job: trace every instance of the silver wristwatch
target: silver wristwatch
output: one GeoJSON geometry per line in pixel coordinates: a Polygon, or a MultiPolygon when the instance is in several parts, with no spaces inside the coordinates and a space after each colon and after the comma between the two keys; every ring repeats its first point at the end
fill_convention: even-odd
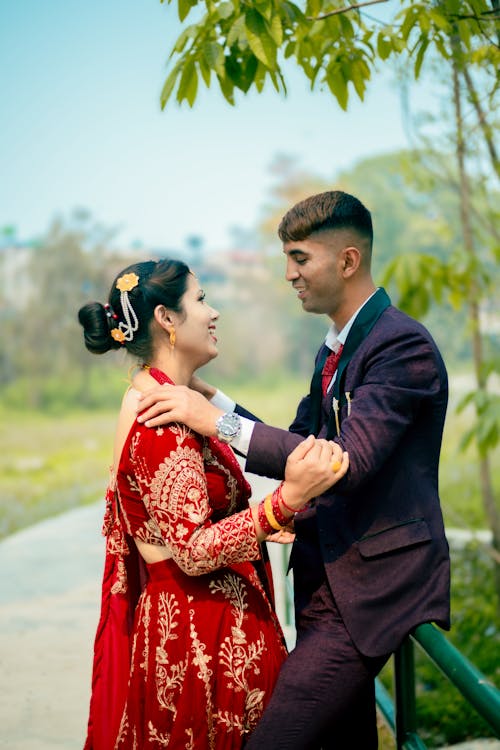
{"type": "Polygon", "coordinates": [[[217,438],[222,442],[228,444],[230,443],[240,435],[241,429],[241,419],[239,415],[233,412],[229,412],[222,415],[217,419],[216,424],[217,438]]]}

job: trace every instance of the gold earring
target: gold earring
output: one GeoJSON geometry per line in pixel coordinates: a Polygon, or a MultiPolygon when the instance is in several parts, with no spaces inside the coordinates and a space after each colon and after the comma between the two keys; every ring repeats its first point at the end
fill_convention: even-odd
{"type": "Polygon", "coordinates": [[[176,329],[172,328],[169,334],[169,339],[170,345],[172,349],[175,347],[176,339],[176,335],[175,330],[176,329]]]}

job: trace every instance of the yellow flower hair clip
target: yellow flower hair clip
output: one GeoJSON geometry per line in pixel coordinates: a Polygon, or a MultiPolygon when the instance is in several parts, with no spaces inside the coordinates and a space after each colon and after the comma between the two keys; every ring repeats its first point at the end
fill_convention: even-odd
{"type": "Polygon", "coordinates": [[[129,292],[137,286],[139,282],[139,277],[134,273],[125,274],[118,279],[116,285],[117,289],[121,292],[129,292]]]}
{"type": "Polygon", "coordinates": [[[122,344],[124,343],[125,339],[125,335],[121,329],[119,328],[115,328],[110,331],[110,333],[113,339],[118,342],[122,344]]]}
{"type": "Polygon", "coordinates": [[[138,286],[139,282],[139,277],[133,272],[121,276],[116,282],[116,286],[120,293],[120,300],[123,316],[126,322],[120,322],[117,329],[113,329],[111,334],[115,340],[123,344],[126,341],[133,341],[134,333],[138,330],[139,324],[137,316],[132,306],[128,293],[138,286]]]}

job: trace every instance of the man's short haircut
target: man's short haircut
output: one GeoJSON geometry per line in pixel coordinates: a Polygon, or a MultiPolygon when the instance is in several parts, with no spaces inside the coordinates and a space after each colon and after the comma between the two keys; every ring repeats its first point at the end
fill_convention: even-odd
{"type": "Polygon", "coordinates": [[[345,229],[351,229],[367,239],[371,248],[373,238],[373,231],[371,215],[364,205],[355,197],[342,191],[329,191],[314,195],[298,203],[289,210],[282,219],[278,229],[278,234],[282,242],[300,241],[304,240],[314,233],[326,230],[345,229]]]}

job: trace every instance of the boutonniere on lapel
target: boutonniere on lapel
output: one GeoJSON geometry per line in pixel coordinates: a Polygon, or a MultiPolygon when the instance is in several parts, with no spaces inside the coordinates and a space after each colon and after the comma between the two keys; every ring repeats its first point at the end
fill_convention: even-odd
{"type": "MultiPolygon", "coordinates": [[[[334,395],[332,403],[332,407],[334,415],[337,436],[340,436],[340,418],[339,414],[340,410],[340,399],[337,399],[334,395]]],[[[351,392],[349,391],[344,393],[347,404],[347,417],[349,417],[351,413],[351,402],[352,404],[351,396],[351,392]]]]}

